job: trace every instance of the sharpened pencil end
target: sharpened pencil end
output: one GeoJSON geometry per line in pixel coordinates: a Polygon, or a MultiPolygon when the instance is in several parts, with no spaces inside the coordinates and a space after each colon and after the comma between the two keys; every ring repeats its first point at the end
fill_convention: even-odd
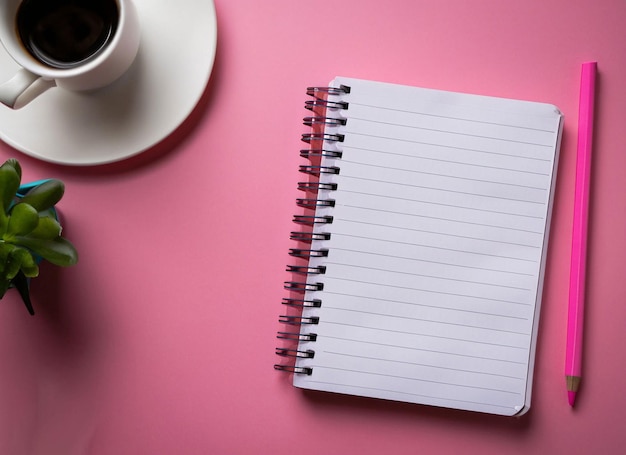
{"type": "Polygon", "coordinates": [[[568,399],[569,405],[573,407],[575,403],[576,393],[577,392],[572,391],[568,391],[568,399]]]}
{"type": "Polygon", "coordinates": [[[576,394],[579,388],[581,380],[581,376],[574,376],[566,375],[566,383],[568,395],[568,400],[569,404],[573,407],[575,402],[576,394]]]}

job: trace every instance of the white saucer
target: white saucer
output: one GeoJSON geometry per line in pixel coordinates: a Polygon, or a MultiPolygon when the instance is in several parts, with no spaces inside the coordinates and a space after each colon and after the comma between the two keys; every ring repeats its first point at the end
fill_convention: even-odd
{"type": "MultiPolygon", "coordinates": [[[[14,111],[0,104],[0,139],[26,154],[46,161],[71,165],[95,165],[118,161],[145,151],[172,133],[189,115],[204,92],[212,70],[217,45],[217,21],[213,0],[135,0],[141,22],[142,32],[140,47],[136,61],[125,75],[109,87],[89,93],[74,93],[55,87],[47,91],[22,109],[14,111]]],[[[0,81],[9,80],[18,67],[0,44],[0,81]]]]}

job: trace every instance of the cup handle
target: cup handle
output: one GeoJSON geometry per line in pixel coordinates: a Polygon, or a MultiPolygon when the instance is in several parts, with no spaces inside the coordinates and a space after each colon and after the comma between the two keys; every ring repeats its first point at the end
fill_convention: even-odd
{"type": "Polygon", "coordinates": [[[0,102],[13,109],[17,109],[27,104],[39,95],[49,88],[56,85],[53,80],[45,80],[39,76],[25,69],[20,69],[10,80],[0,85],[0,102]],[[22,99],[19,98],[23,95],[28,95],[22,99]]]}

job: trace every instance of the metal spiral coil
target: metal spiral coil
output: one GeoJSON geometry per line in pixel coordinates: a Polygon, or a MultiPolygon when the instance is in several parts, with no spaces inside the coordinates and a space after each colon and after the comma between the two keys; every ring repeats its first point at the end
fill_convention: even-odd
{"type": "Polygon", "coordinates": [[[301,375],[313,375],[313,367],[298,365],[298,359],[314,359],[315,351],[302,344],[317,341],[317,334],[308,331],[320,322],[319,317],[315,315],[315,309],[322,307],[322,300],[316,297],[316,292],[323,291],[325,284],[309,277],[323,277],[328,267],[318,261],[328,256],[329,250],[315,242],[331,240],[331,232],[317,232],[324,225],[333,224],[333,216],[319,210],[332,210],[336,203],[334,199],[328,197],[323,191],[331,192],[337,190],[339,184],[328,180],[340,174],[340,167],[333,164],[344,156],[340,146],[345,138],[341,131],[347,124],[347,120],[337,111],[349,109],[349,102],[340,97],[350,94],[350,87],[343,85],[337,87],[308,87],[306,93],[314,99],[305,100],[305,108],[313,112],[311,116],[304,117],[303,122],[313,130],[302,135],[301,140],[308,144],[309,148],[300,150],[301,157],[310,160],[310,164],[299,166],[299,172],[312,176],[311,181],[298,182],[298,190],[308,193],[306,197],[296,198],[296,204],[311,213],[294,215],[293,222],[303,227],[303,231],[291,231],[290,239],[302,243],[303,248],[289,248],[289,255],[307,264],[287,265],[286,271],[294,275],[294,280],[284,282],[284,287],[291,295],[282,299],[282,304],[297,311],[299,315],[281,315],[278,322],[295,328],[277,332],[277,338],[292,344],[297,344],[296,348],[290,346],[276,348],[276,355],[292,361],[273,365],[276,370],[301,375]],[[311,259],[317,259],[318,262],[310,263],[311,259]],[[304,226],[311,227],[310,232],[304,226]]]}

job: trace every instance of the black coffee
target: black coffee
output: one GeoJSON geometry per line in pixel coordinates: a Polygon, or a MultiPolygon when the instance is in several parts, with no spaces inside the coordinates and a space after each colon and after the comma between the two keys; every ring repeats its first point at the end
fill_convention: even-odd
{"type": "Polygon", "coordinates": [[[119,12],[116,0],[24,0],[19,7],[17,15],[17,32],[26,49],[39,61],[51,67],[64,69],[74,67],[94,57],[110,42],[117,28],[119,12]]]}

